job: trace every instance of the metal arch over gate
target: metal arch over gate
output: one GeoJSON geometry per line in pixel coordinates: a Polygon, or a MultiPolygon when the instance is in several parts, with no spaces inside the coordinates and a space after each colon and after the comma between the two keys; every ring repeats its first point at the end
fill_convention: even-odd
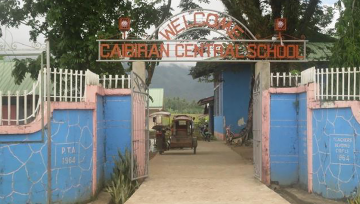
{"type": "MultiPolygon", "coordinates": [[[[202,29],[211,31],[215,31],[227,39],[234,39],[229,36],[229,32],[225,29],[220,29],[220,24],[217,28],[218,23],[224,21],[225,26],[233,26],[230,24],[234,23],[238,25],[239,29],[243,30],[247,37],[245,38],[256,40],[256,38],[248,28],[242,23],[235,18],[228,14],[214,10],[210,9],[191,9],[179,13],[170,17],[162,22],[147,39],[148,40],[155,39],[155,36],[157,33],[163,36],[164,39],[169,40],[174,40],[195,29],[202,29]],[[183,24],[183,29],[181,28],[177,31],[175,27],[175,32],[171,32],[167,31],[167,28],[172,28],[170,27],[180,19],[181,23],[175,25],[175,26],[183,24]],[[204,24],[209,24],[206,26],[201,26],[201,23],[196,21],[198,17],[202,18],[204,24]],[[193,25],[195,24],[197,26],[190,26],[191,19],[186,18],[186,16],[190,16],[193,15],[193,25]],[[170,34],[175,33],[175,36],[170,34]],[[168,32],[170,35],[169,37],[168,32]]],[[[235,26],[233,28],[236,32],[235,26]]]]}
{"type": "Polygon", "coordinates": [[[146,177],[148,176],[149,152],[149,123],[148,119],[149,111],[149,90],[145,82],[139,75],[132,71],[131,75],[132,81],[131,90],[132,112],[132,124],[131,131],[132,129],[131,146],[131,179],[134,180],[146,177]]]}
{"type": "Polygon", "coordinates": [[[136,61],[151,62],[196,62],[208,60],[212,62],[256,62],[260,61],[277,62],[306,62],[306,40],[292,39],[284,39],[280,36],[274,39],[257,39],[244,24],[228,14],[208,9],[192,9],[173,16],[164,21],[150,36],[145,39],[98,39],[98,62],[132,62],[136,61]],[[199,40],[187,39],[185,35],[195,30],[205,30],[210,32],[203,37],[212,38],[207,40],[199,40]]]}

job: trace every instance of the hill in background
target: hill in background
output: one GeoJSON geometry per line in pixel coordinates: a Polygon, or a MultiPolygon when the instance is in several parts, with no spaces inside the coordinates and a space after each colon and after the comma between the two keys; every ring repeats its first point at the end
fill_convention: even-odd
{"type": "Polygon", "coordinates": [[[189,74],[189,67],[180,66],[175,64],[167,64],[165,65],[160,65],[156,67],[150,88],[164,88],[164,93],[166,98],[170,98],[177,97],[190,101],[194,100],[198,101],[200,99],[214,95],[213,94],[213,83],[198,82],[198,80],[194,80],[189,74]]]}

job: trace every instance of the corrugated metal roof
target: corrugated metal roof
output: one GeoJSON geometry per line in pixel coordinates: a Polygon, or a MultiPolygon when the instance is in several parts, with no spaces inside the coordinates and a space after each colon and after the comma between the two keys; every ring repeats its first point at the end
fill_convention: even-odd
{"type": "Polygon", "coordinates": [[[149,108],[163,108],[164,94],[164,89],[162,88],[150,88],[149,91],[149,95],[152,97],[153,101],[150,100],[149,104],[149,108]]]}
{"type": "Polygon", "coordinates": [[[310,61],[329,61],[331,56],[332,55],[331,50],[334,45],[333,43],[325,42],[310,42],[308,43],[307,44],[307,59],[310,61]]]}
{"type": "Polygon", "coordinates": [[[20,91],[21,94],[25,90],[31,91],[32,89],[33,84],[34,80],[32,79],[31,78],[29,73],[28,72],[20,85],[15,84],[14,77],[12,76],[12,72],[15,66],[15,62],[12,61],[0,60],[0,89],[3,93],[7,93],[9,90],[13,95],[14,93],[15,95],[16,91],[20,91]]]}

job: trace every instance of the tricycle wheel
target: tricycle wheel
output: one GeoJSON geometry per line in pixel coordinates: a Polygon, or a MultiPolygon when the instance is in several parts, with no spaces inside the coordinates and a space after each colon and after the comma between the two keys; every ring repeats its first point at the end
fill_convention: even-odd
{"type": "Polygon", "coordinates": [[[198,148],[194,147],[194,154],[196,154],[196,149],[198,148]]]}

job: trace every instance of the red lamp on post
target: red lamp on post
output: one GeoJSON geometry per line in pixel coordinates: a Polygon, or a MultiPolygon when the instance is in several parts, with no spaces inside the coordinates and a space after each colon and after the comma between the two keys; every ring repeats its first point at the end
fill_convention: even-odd
{"type": "Polygon", "coordinates": [[[121,17],[121,19],[120,17],[118,21],[119,25],[119,30],[123,32],[124,34],[124,40],[126,37],[126,31],[129,31],[130,29],[130,18],[126,17],[121,17]]]}
{"type": "Polygon", "coordinates": [[[276,20],[275,18],[275,22],[274,29],[276,31],[278,31],[278,36],[281,42],[281,44],[283,44],[282,42],[282,38],[281,33],[282,31],[286,31],[287,27],[286,18],[277,18],[276,20]]]}
{"type": "Polygon", "coordinates": [[[275,31],[280,31],[278,32],[285,31],[286,31],[287,28],[286,25],[287,27],[286,22],[286,18],[279,18],[275,19],[275,31]]]}

